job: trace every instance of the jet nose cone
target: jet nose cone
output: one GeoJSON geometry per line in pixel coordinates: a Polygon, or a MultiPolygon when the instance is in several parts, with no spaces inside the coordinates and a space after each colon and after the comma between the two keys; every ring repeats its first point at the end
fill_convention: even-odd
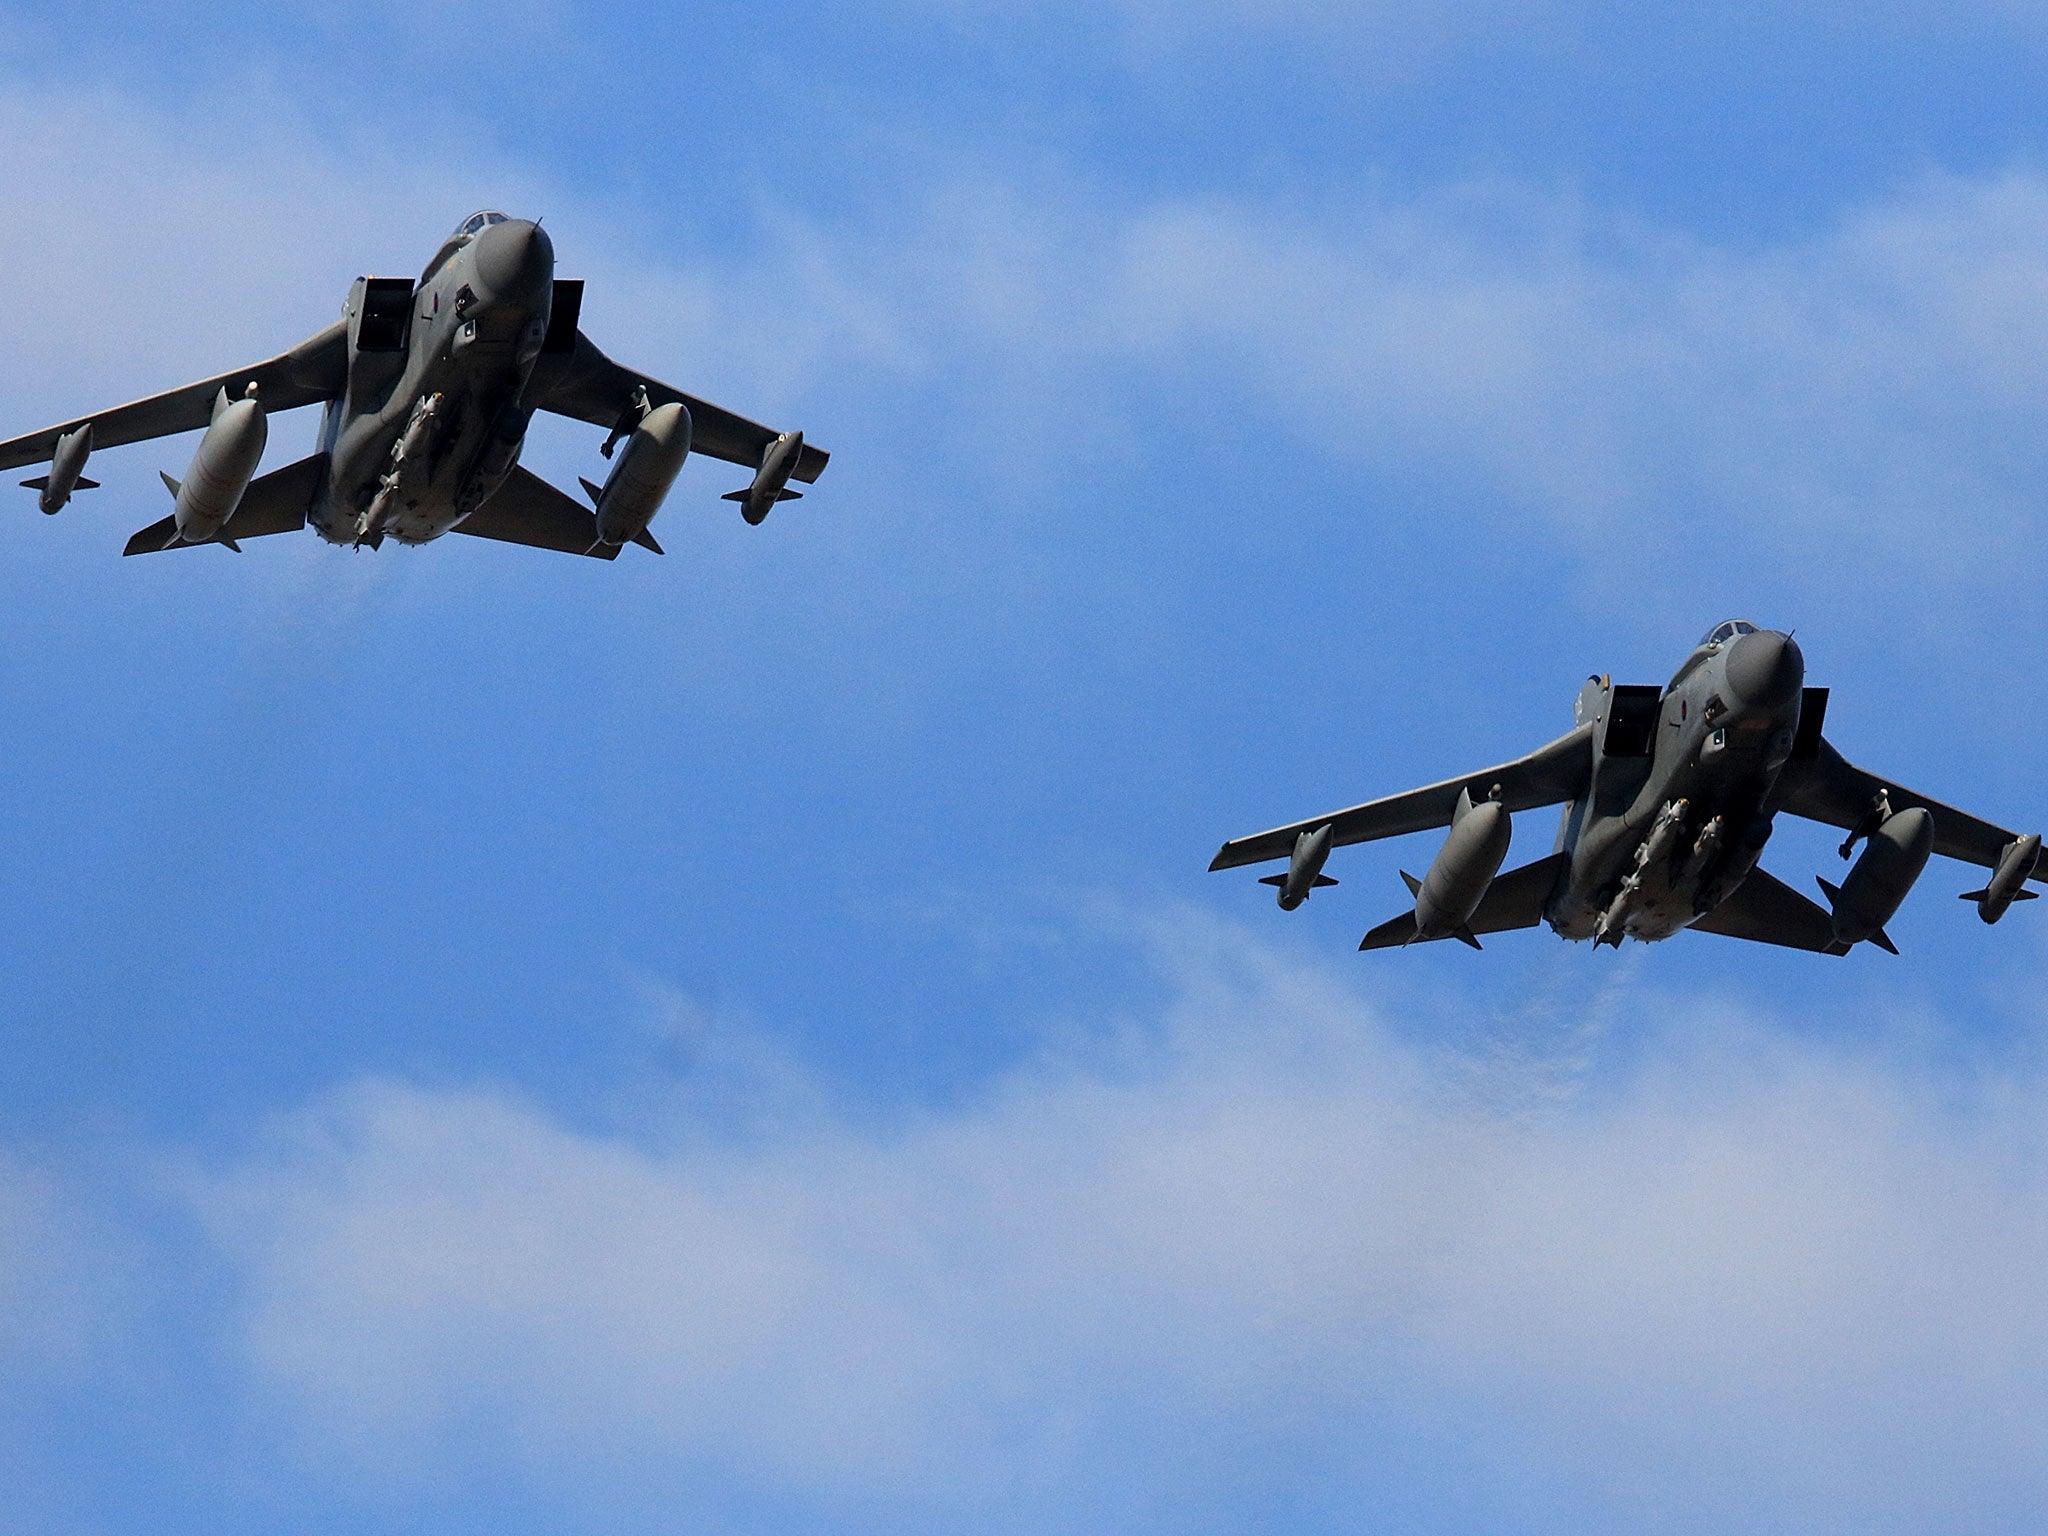
{"type": "Polygon", "coordinates": [[[485,227],[474,239],[473,258],[476,275],[493,300],[532,303],[543,288],[552,280],[555,262],[551,239],[539,225],[523,220],[510,220],[485,227]]]}
{"type": "Polygon", "coordinates": [[[1727,656],[1725,674],[1729,688],[1743,704],[1759,708],[1775,708],[1790,702],[1803,685],[1804,671],[1803,654],[1790,635],[1766,630],[1742,635],[1734,641],[1727,656]]]}

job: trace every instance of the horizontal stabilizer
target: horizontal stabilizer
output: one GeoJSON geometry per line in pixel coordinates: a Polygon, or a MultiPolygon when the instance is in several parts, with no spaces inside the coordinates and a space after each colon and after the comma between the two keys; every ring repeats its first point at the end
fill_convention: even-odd
{"type": "Polygon", "coordinates": [[[1883,929],[1879,928],[1870,937],[1869,941],[1888,953],[1897,957],[1900,953],[1895,944],[1883,929]]]}
{"type": "MultiPolygon", "coordinates": [[[[1312,889],[1319,889],[1337,886],[1340,882],[1335,878],[1324,875],[1317,875],[1312,882],[1312,889]]],[[[1284,874],[1260,877],[1260,883],[1279,888],[1285,885],[1288,877],[1284,874]]]]}
{"type": "MultiPolygon", "coordinates": [[[[2026,901],[2037,899],[2039,893],[2027,888],[2021,888],[2012,895],[2013,902],[2026,901]]],[[[1962,894],[1960,899],[1974,902],[1981,901],[1987,897],[1989,893],[1988,888],[1962,894]]]]}
{"type": "MultiPolygon", "coordinates": [[[[238,551],[238,541],[304,529],[311,504],[326,476],[327,454],[316,453],[251,481],[229,522],[215,538],[200,543],[219,543],[238,551]]],[[[123,555],[160,551],[178,547],[192,547],[178,537],[174,514],[138,532],[128,542],[123,555]]],[[[175,488],[176,483],[166,474],[164,480],[175,488]]]]}
{"type": "Polygon", "coordinates": [[[657,555],[665,555],[665,552],[648,529],[644,528],[634,536],[632,542],[639,545],[657,555]]]}
{"type": "Polygon", "coordinates": [[[516,466],[497,491],[454,527],[453,532],[607,560],[616,559],[620,547],[600,542],[594,513],[575,499],[524,468],[516,466]]]}
{"type": "Polygon", "coordinates": [[[1817,953],[1845,955],[1850,949],[1836,938],[1831,913],[1759,867],[1753,868],[1721,903],[1689,924],[1694,930],[1817,953]]]}
{"type": "MultiPolygon", "coordinates": [[[[724,493],[721,499],[734,502],[746,502],[752,494],[751,489],[742,489],[728,493],[724,493]]],[[[802,493],[784,488],[777,492],[774,499],[777,503],[795,499],[802,499],[802,493]]]]}
{"type": "MultiPolygon", "coordinates": [[[[1466,926],[1450,935],[1474,948],[1480,948],[1477,935],[1535,927],[1540,923],[1560,878],[1569,864],[1570,854],[1558,852],[1502,874],[1492,882],[1466,926]]],[[[1415,916],[1412,910],[1371,929],[1359,946],[1363,950],[1403,947],[1416,940],[1415,916]]],[[[1404,872],[1403,877],[1412,892],[1419,892],[1421,882],[1404,872]]]]}
{"type": "MultiPolygon", "coordinates": [[[[47,489],[50,478],[47,474],[20,482],[22,487],[41,491],[47,489]]],[[[85,477],[80,477],[73,484],[73,490],[86,490],[100,488],[100,483],[85,477]]]]}

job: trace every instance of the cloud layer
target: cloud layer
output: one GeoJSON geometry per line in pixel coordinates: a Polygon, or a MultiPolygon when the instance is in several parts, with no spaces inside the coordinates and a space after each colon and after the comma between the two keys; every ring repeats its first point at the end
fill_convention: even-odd
{"type": "Polygon", "coordinates": [[[1507,1019],[1457,1053],[1418,1045],[1387,1014],[1237,935],[1182,916],[1161,956],[1172,995],[1158,1016],[1087,1034],[965,1103],[876,1122],[753,1069],[728,1086],[749,1101],[776,1087],[789,1113],[735,1133],[691,1098],[629,1130],[576,1129],[515,1093],[364,1082],[281,1123],[261,1156],[214,1171],[197,1196],[242,1281],[239,1334],[254,1384],[351,1476],[474,1477],[482,1467],[563,1501],[657,1489],[641,1516],[691,1526],[708,1485],[776,1489],[814,1517],[891,1529],[1187,1529],[1249,1516],[1231,1470],[1256,1454],[1302,1468],[1305,1528],[1357,1529],[1359,1511],[1383,1511],[1408,1528],[1811,1530],[2018,1529],[2048,1491],[2048,1458],[2034,1429],[2048,1405],[2048,1079],[2031,1067],[1939,1073],[1884,1048],[1799,1043],[1777,1029],[1626,988],[1622,1014],[1635,1066],[1589,1077],[1577,1063],[1597,1016],[1507,1019]]]}

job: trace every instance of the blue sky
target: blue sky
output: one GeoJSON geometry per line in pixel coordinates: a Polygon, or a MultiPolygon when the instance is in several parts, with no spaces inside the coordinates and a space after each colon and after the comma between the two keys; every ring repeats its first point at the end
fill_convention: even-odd
{"type": "MultiPolygon", "coordinates": [[[[1399,908],[1428,840],[1343,853],[1340,886],[1289,917],[1248,876],[1203,873],[1221,838],[1502,759],[1559,734],[1588,672],[1654,683],[1721,617],[1795,626],[1849,756],[2009,824],[2036,827],[2048,362],[2047,21],[2019,4],[1338,6],[929,0],[863,9],[417,5],[0,8],[0,139],[10,150],[0,414],[23,429],[272,352],[327,323],[358,272],[410,273],[473,207],[546,215],[594,336],[618,357],[833,449],[826,479],[755,530],[718,499],[730,470],[693,462],[658,527],[669,557],[581,563],[469,540],[357,556],[307,539],[121,561],[189,444],[104,452],[96,491],[46,520],[25,493],[0,538],[0,689],[14,720],[0,815],[0,1531],[1499,1531],[2031,1529],[2048,1492],[2048,1096],[2036,910],[1986,930],[1937,866],[1891,928],[1905,953],[1828,962],[1701,937],[1598,955],[1540,933],[1364,958],[1357,935],[1399,908]]],[[[595,432],[544,423],[527,461],[563,484],[600,466],[595,432]]],[[[1765,862],[1795,884],[1835,869],[1832,834],[1782,827],[1765,862]]],[[[312,438],[310,419],[281,417],[274,460],[312,438]]]]}

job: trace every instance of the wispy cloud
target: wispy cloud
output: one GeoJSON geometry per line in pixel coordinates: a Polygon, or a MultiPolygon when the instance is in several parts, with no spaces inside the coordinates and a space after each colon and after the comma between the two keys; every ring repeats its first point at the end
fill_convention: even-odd
{"type": "Polygon", "coordinates": [[[613,1134],[575,1129],[515,1093],[364,1082],[280,1123],[262,1156],[214,1170],[196,1195],[241,1279],[240,1342],[255,1384],[318,1442],[354,1447],[332,1471],[373,1478],[395,1458],[425,1479],[492,1466],[553,1498],[670,1496],[681,1464],[846,1521],[885,1510],[881,1528],[1180,1528],[1233,1498],[1282,1499],[1270,1483],[1233,1491],[1229,1469],[1251,1450],[1317,1469],[1347,1517],[1419,1475],[1463,1490],[1416,1528],[1513,1521],[1518,1529],[1921,1530],[1963,1517],[1997,1530],[2048,1494],[2048,1458],[2035,1435],[2047,1379],[2048,1079],[2030,1066],[1954,1076],[1871,1049],[1798,1042],[1758,1022],[1629,989],[1638,1063],[1617,1076],[1495,1050],[1476,1078],[1313,969],[1183,914],[1159,957],[1173,990],[1164,1009],[1019,1071],[972,1102],[873,1126],[825,1106],[735,1135],[680,1119],[613,1134]]]}

